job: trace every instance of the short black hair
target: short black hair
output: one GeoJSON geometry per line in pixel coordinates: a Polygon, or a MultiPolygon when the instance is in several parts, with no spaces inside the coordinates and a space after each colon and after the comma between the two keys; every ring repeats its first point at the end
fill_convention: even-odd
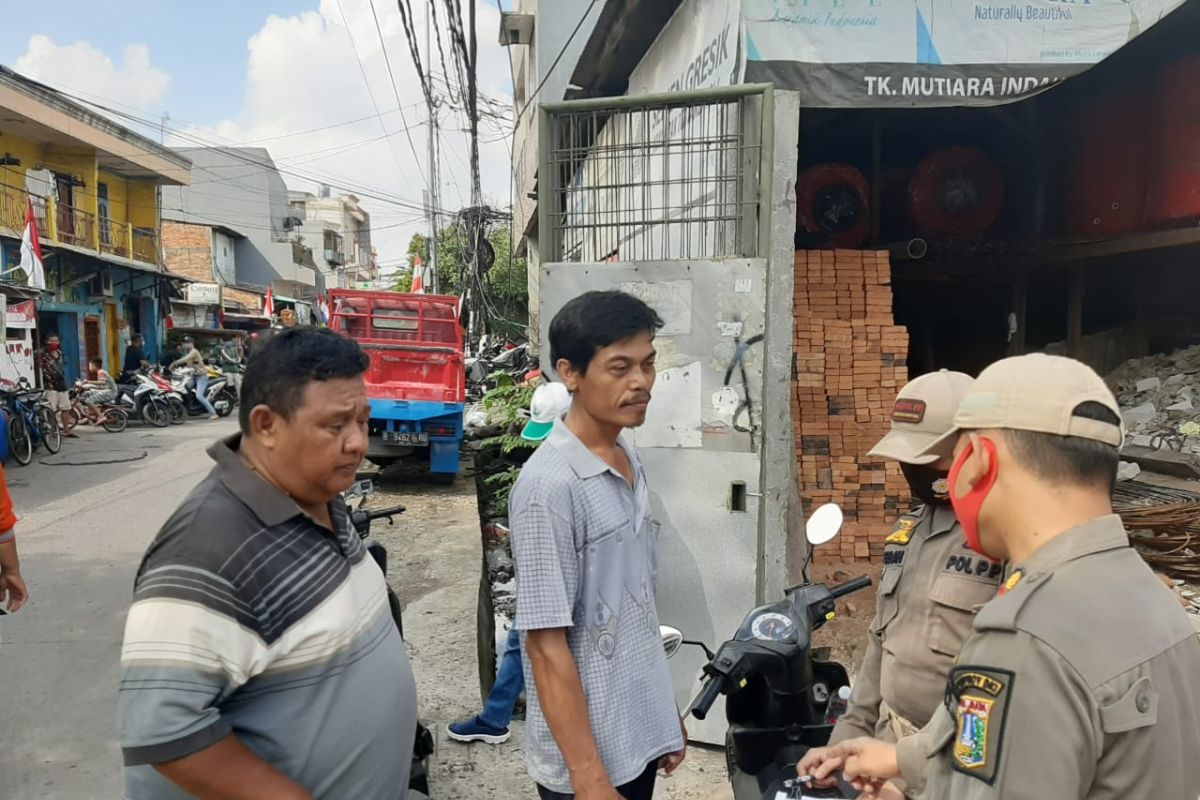
{"type": "Polygon", "coordinates": [[[656,334],[663,326],[663,321],[653,309],[640,299],[624,292],[611,291],[589,291],[570,300],[556,313],[549,327],[550,354],[553,364],[564,358],[584,374],[597,351],[614,343],[623,341],[642,333],[656,334]]]}
{"type": "Polygon", "coordinates": [[[351,378],[364,374],[369,365],[369,358],[357,343],[330,330],[307,327],[296,327],[280,331],[258,346],[249,358],[242,380],[239,411],[239,424],[244,435],[250,433],[250,413],[257,405],[265,405],[288,419],[300,404],[303,393],[309,382],[351,378]]]}
{"type": "MultiPolygon", "coordinates": [[[[1087,438],[1007,429],[1002,432],[1010,450],[1018,461],[1032,473],[1048,481],[1056,481],[1083,488],[1103,488],[1110,494],[1114,488],[1119,460],[1119,450],[1116,446],[1087,438]]],[[[1120,419],[1111,409],[1098,402],[1090,401],[1077,405],[1072,416],[1109,423],[1119,427],[1120,419]]]]}
{"type": "Polygon", "coordinates": [[[89,359],[89,365],[95,365],[103,369],[103,359],[99,357],[96,357],[89,359]]]}
{"type": "Polygon", "coordinates": [[[143,341],[143,336],[136,333],[132,335],[131,340],[134,342],[143,341]]]}

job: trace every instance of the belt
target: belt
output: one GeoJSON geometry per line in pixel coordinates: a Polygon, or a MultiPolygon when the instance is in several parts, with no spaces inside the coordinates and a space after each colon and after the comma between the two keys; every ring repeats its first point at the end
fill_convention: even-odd
{"type": "Polygon", "coordinates": [[[919,731],[919,727],[895,712],[886,701],[880,700],[880,717],[885,719],[889,730],[897,742],[902,739],[913,735],[919,731]]]}

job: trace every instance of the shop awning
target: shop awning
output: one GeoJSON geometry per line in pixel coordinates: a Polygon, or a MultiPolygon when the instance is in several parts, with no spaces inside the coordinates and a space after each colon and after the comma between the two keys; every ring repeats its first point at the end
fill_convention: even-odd
{"type": "Polygon", "coordinates": [[[740,5],[689,0],[654,3],[608,0],[598,18],[570,81],[581,89],[571,97],[698,90],[737,83],[772,83],[778,89],[797,91],[802,107],[860,108],[893,107],[988,106],[1020,101],[1089,69],[1162,21],[1162,27],[1196,30],[1198,0],[1125,0],[1121,2],[1067,3],[1044,0],[962,2],[958,0],[896,0],[848,3],[843,0],[741,0],[740,5]]]}
{"type": "Polygon", "coordinates": [[[802,105],[813,107],[883,107],[988,106],[1014,102],[1043,91],[1099,63],[1183,5],[1185,0],[1145,0],[1068,4],[1046,0],[963,2],[956,0],[893,0],[879,4],[820,2],[790,5],[773,0],[743,0],[746,83],[771,82],[779,88],[800,91],[802,105]]]}

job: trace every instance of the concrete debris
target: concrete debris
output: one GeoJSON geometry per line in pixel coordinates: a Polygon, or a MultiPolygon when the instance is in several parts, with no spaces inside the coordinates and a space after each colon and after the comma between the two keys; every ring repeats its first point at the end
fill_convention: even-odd
{"type": "Polygon", "coordinates": [[[1200,344],[1167,354],[1156,354],[1130,360],[1109,375],[1107,380],[1117,397],[1127,430],[1126,444],[1180,452],[1193,455],[1200,454],[1200,344]]]}
{"type": "Polygon", "coordinates": [[[1138,464],[1125,461],[1120,461],[1117,473],[1117,481],[1127,481],[1139,476],[1142,470],[1138,464]]]}
{"type": "Polygon", "coordinates": [[[1134,407],[1123,410],[1122,414],[1127,428],[1132,429],[1139,428],[1155,420],[1158,415],[1157,409],[1152,402],[1145,402],[1134,407]]]}

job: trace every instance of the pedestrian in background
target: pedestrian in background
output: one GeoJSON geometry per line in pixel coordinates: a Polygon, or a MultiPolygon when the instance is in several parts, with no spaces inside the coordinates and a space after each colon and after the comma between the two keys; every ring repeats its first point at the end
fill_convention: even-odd
{"type": "Polygon", "coordinates": [[[155,537],[138,570],[122,651],[118,719],[125,764],[125,800],[173,800],[194,797],[228,800],[401,800],[406,797],[416,725],[415,686],[405,647],[390,611],[384,576],[352,526],[341,494],[353,484],[366,453],[370,410],[363,377],[369,360],[356,343],[327,330],[299,327],[279,334],[256,351],[248,364],[239,411],[240,433],[208,448],[216,467],[187,497],[155,537]]]}
{"type": "MultiPolygon", "coordinates": [[[[69,426],[65,424],[63,414],[71,409],[72,403],[67,388],[65,373],[66,365],[59,338],[56,334],[51,334],[47,337],[45,347],[38,353],[38,365],[42,389],[45,391],[45,401],[53,411],[57,413],[60,426],[63,430],[67,430],[69,426]]],[[[70,432],[66,436],[74,436],[70,432]]]]}
{"type": "Polygon", "coordinates": [[[134,334],[124,354],[123,369],[121,377],[122,382],[129,382],[137,371],[150,366],[145,354],[143,337],[139,334],[134,334]]]}
{"type": "Polygon", "coordinates": [[[523,467],[510,499],[511,540],[516,568],[516,626],[521,630],[527,699],[525,746],[527,766],[543,800],[577,797],[581,800],[650,800],[659,767],[670,773],[684,760],[685,738],[662,645],[656,609],[657,526],[649,515],[649,492],[637,450],[624,431],[644,424],[656,375],[654,339],[663,322],[649,306],[631,295],[609,291],[585,293],[564,305],[549,325],[549,346],[556,373],[572,395],[571,408],[523,467]]]}

